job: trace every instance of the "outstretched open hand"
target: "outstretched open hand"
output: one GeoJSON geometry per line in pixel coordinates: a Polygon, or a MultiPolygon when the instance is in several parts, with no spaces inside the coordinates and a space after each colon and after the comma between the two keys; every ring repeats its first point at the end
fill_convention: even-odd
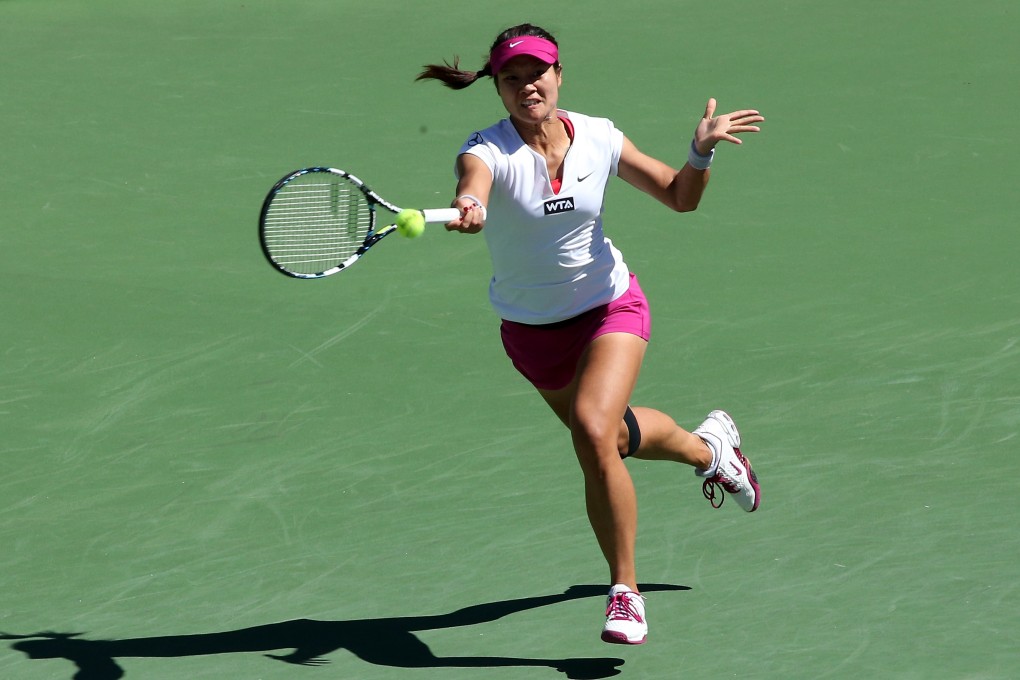
{"type": "Polygon", "coordinates": [[[694,142],[699,154],[708,155],[719,141],[727,141],[738,145],[742,143],[735,135],[747,132],[759,132],[761,128],[755,124],[765,120],[757,110],[751,109],[740,110],[715,116],[717,102],[715,98],[710,98],[707,103],[704,116],[699,122],[695,132],[694,142]]]}

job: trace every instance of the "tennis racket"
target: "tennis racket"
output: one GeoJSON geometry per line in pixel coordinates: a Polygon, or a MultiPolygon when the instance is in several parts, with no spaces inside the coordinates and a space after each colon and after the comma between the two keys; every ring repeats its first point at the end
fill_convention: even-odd
{"type": "MultiPolygon", "coordinates": [[[[377,208],[381,207],[395,214],[401,212],[400,208],[379,196],[354,175],[336,168],[314,167],[295,171],[280,179],[269,192],[263,203],[260,218],[260,240],[264,255],[277,270],[288,276],[303,279],[318,279],[346,270],[368,252],[371,247],[396,230],[396,223],[377,229],[377,208]]],[[[461,213],[457,208],[420,210],[427,223],[446,223],[458,218],[461,213]]]]}

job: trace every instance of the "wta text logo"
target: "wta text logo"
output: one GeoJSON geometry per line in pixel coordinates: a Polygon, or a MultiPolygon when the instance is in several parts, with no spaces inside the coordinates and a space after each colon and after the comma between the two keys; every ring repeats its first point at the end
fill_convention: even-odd
{"type": "Polygon", "coordinates": [[[547,216],[563,213],[575,210],[575,205],[573,197],[566,197],[564,198],[558,198],[549,200],[544,203],[544,214],[547,216]]]}

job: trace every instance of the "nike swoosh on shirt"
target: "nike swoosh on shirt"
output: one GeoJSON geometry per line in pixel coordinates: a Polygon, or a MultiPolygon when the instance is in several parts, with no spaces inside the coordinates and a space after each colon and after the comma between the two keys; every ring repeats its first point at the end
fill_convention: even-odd
{"type": "Polygon", "coordinates": [[[592,175],[594,171],[591,171],[584,175],[579,175],[577,179],[578,182],[582,182],[584,181],[592,175]]]}

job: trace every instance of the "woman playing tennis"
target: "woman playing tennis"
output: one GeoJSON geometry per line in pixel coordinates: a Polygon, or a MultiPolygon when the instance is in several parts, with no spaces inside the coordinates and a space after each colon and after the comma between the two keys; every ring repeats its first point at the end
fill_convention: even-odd
{"type": "Polygon", "coordinates": [[[484,234],[492,260],[491,303],[502,319],[501,336],[509,358],[569,430],[584,479],[587,515],[609,567],[611,585],[602,639],[611,643],[641,644],[648,636],[644,602],[638,590],[635,561],[637,499],[624,457],[671,461],[692,465],[712,506],[719,507],[727,492],[748,513],[760,507],[761,492],[750,462],[740,453],[740,433],[729,414],[715,409],[693,433],[680,428],[670,416],[648,407],[629,406],[651,331],[648,306],[637,279],[603,231],[602,212],[606,183],[614,174],[677,212],[696,210],[707,185],[715,146],[722,141],[740,144],[737,134],[756,132],[764,118],[752,109],[716,116],[716,100],[710,99],[693,135],[687,162],[679,171],[639,151],[610,121],[558,108],[562,72],[556,39],[538,26],[523,24],[502,32],[491,47],[487,64],[479,71],[461,71],[458,63],[426,66],[418,79],[436,79],[456,90],[491,76],[509,117],[470,136],[455,160],[458,180],[454,205],[463,215],[445,226],[450,231],[484,234]]]}

